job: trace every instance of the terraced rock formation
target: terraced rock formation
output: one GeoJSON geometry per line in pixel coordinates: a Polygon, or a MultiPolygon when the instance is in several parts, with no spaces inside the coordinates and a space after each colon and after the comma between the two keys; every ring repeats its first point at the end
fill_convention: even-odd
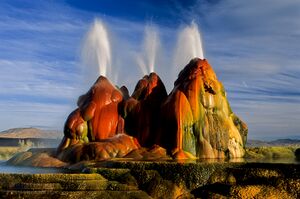
{"type": "Polygon", "coordinates": [[[298,164],[273,164],[259,163],[201,162],[185,162],[185,164],[174,162],[145,162],[123,161],[114,161],[92,162],[89,161],[70,166],[68,171],[74,173],[55,174],[0,174],[0,198],[87,198],[164,198],[168,199],[183,198],[288,198],[299,198],[300,194],[300,172],[298,164]]]}

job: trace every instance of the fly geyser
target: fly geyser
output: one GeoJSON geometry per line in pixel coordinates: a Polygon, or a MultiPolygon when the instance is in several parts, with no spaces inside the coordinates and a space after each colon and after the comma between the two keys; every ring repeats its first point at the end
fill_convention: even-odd
{"type": "Polygon", "coordinates": [[[231,111],[223,85],[217,79],[215,72],[204,57],[200,35],[197,25],[193,22],[179,32],[174,59],[174,70],[190,61],[180,72],[174,84],[173,89],[169,95],[161,78],[154,71],[161,44],[157,28],[146,26],[142,52],[136,58],[138,64],[144,75],[137,83],[131,96],[126,86],[119,87],[112,84],[109,80],[118,72],[112,70],[111,50],[110,41],[106,27],[101,20],[95,20],[86,36],[82,51],[83,65],[90,66],[92,75],[88,75],[86,79],[93,79],[95,74],[101,75],[85,95],[80,96],[77,102],[78,108],[73,111],[66,120],[64,130],[64,137],[56,152],[61,160],[68,162],[76,162],[84,160],[104,160],[114,158],[153,159],[162,159],[166,158],[183,159],[208,158],[235,158],[244,156],[244,148],[248,130],[246,125],[231,111]]]}
{"type": "Polygon", "coordinates": [[[188,157],[191,155],[201,158],[209,158],[242,157],[244,154],[244,146],[246,142],[247,130],[247,126],[232,112],[226,97],[225,90],[223,86],[217,79],[216,75],[206,59],[195,58],[179,73],[178,78],[175,82],[173,90],[163,104],[161,116],[162,122],[160,134],[161,138],[160,141],[162,146],[168,149],[172,149],[174,157],[188,157]]]}
{"type": "Polygon", "coordinates": [[[156,73],[151,73],[139,80],[131,97],[125,85],[120,88],[111,84],[107,78],[100,76],[88,92],[78,98],[78,108],[70,114],[65,124],[64,137],[58,149],[58,157],[63,160],[75,162],[83,160],[103,160],[118,157],[135,157],[133,151],[151,151],[165,157],[171,156],[176,159],[203,158],[235,158],[244,156],[244,148],[248,130],[246,124],[239,119],[232,111],[229,105],[223,85],[218,80],[212,68],[205,59],[193,58],[179,74],[172,91],[169,96],[161,79],[156,73]]]}

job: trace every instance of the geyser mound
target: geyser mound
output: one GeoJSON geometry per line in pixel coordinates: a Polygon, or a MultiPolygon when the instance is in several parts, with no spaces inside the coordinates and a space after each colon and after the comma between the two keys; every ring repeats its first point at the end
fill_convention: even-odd
{"type": "Polygon", "coordinates": [[[123,100],[123,95],[120,90],[113,86],[107,78],[101,75],[87,93],[79,97],[77,104],[78,108],[71,113],[68,118],[65,124],[64,131],[64,136],[63,140],[58,149],[60,151],[73,145],[77,144],[86,143],[94,141],[100,141],[114,136],[117,134],[123,133],[124,124],[124,120],[120,116],[118,112],[118,107],[119,103],[123,100]]]}
{"type": "Polygon", "coordinates": [[[161,146],[172,150],[174,155],[178,153],[182,155],[182,151],[187,152],[199,158],[221,158],[230,157],[232,158],[244,156],[244,147],[246,143],[247,127],[232,111],[227,100],[225,90],[221,82],[219,82],[212,68],[205,59],[195,58],[180,72],[177,79],[174,84],[174,88],[161,108],[162,128],[160,132],[162,137],[161,142],[161,146]]]}
{"type": "MultiPolygon", "coordinates": [[[[168,154],[178,159],[195,158],[234,158],[243,156],[247,133],[247,126],[232,111],[227,100],[224,87],[218,80],[212,68],[205,59],[195,58],[181,71],[174,85],[172,92],[168,95],[161,79],[155,72],[145,76],[138,82],[134,92],[130,97],[125,85],[119,89],[111,84],[107,78],[100,76],[90,90],[78,99],[78,108],[70,115],[65,124],[64,137],[58,151],[63,158],[77,154],[77,161],[88,159],[102,160],[117,157],[122,157],[141,147],[150,147],[155,144],[165,148],[168,154]],[[87,153],[91,153],[95,155],[83,155],[87,153]],[[94,144],[94,142],[101,142],[101,144],[94,144]],[[125,149],[127,143],[130,147],[125,149]]],[[[154,151],[164,151],[158,148],[154,151]]]]}
{"type": "Polygon", "coordinates": [[[137,138],[139,142],[142,146],[150,147],[155,144],[157,144],[158,133],[158,129],[160,124],[160,109],[162,104],[167,97],[166,89],[162,81],[159,76],[155,73],[150,73],[149,75],[145,75],[142,79],[139,80],[131,97],[127,100],[123,102],[122,111],[122,116],[125,120],[125,130],[128,134],[137,138]]]}

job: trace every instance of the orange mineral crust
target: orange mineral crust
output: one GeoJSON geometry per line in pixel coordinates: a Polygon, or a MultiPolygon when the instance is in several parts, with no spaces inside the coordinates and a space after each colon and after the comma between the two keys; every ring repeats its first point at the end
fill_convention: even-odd
{"type": "Polygon", "coordinates": [[[95,141],[108,138],[114,136],[116,133],[122,133],[122,129],[118,132],[118,128],[119,122],[122,127],[122,118],[119,117],[118,110],[118,103],[122,101],[123,97],[121,92],[114,86],[109,82],[107,78],[100,76],[93,86],[88,92],[88,93],[81,97],[78,102],[79,107],[82,115],[85,120],[89,122],[89,125],[92,136],[92,140],[96,140],[95,141]]]}
{"type": "Polygon", "coordinates": [[[111,138],[105,139],[101,141],[74,145],[66,149],[59,154],[58,157],[62,161],[75,163],[80,161],[89,160],[94,160],[98,161],[110,159],[115,158],[121,158],[125,156],[132,151],[141,148],[135,138],[132,137],[125,134],[121,134],[111,138]]]}
{"type": "Polygon", "coordinates": [[[124,129],[124,122],[123,118],[119,115],[118,110],[118,105],[123,99],[122,93],[116,87],[111,84],[107,78],[100,76],[91,88],[86,94],[79,97],[78,102],[78,108],[74,112],[70,114],[65,124],[64,132],[65,136],[59,148],[59,152],[73,143],[77,143],[81,139],[85,142],[94,141],[98,141],[112,137],[119,133],[123,133],[124,129]],[[84,135],[84,138],[80,137],[79,135],[84,135]]]}
{"type": "Polygon", "coordinates": [[[172,91],[165,102],[162,106],[162,117],[161,142],[161,146],[174,151],[179,151],[183,150],[190,153],[199,158],[214,158],[237,157],[243,157],[244,151],[245,137],[247,133],[247,126],[239,119],[233,113],[226,98],[226,94],[223,85],[218,80],[212,68],[206,60],[195,58],[181,71],[175,83],[172,91]]]}
{"type": "MultiPolygon", "coordinates": [[[[163,147],[169,155],[176,159],[213,158],[234,158],[243,156],[248,129],[246,124],[233,113],[229,105],[223,85],[218,80],[215,73],[207,60],[196,58],[190,61],[179,74],[172,91],[169,96],[161,79],[156,73],[150,73],[139,80],[131,97],[125,85],[119,89],[111,84],[107,78],[100,76],[91,88],[86,94],[79,97],[78,102],[78,108],[69,115],[65,124],[63,140],[58,148],[58,152],[63,159],[68,159],[65,155],[80,154],[91,150],[98,154],[97,159],[108,159],[115,156],[110,154],[116,151],[124,156],[130,153],[130,157],[139,152],[144,151],[139,147],[156,148],[163,147]],[[133,136],[135,145],[130,147],[132,142],[125,141],[124,145],[112,144],[116,142],[118,134],[133,136]]],[[[129,139],[122,137],[123,141],[129,139]]],[[[149,155],[154,157],[158,155],[149,155]]]]}

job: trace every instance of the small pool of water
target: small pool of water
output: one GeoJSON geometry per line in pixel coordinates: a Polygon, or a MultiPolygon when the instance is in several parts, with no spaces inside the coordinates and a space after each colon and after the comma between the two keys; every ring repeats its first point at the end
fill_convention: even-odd
{"type": "Polygon", "coordinates": [[[274,163],[278,164],[276,163],[285,164],[300,164],[300,161],[297,160],[293,158],[272,158],[268,159],[246,159],[245,162],[250,163],[274,163]]]}
{"type": "Polygon", "coordinates": [[[110,167],[110,165],[116,163],[120,162],[125,163],[123,162],[134,163],[142,163],[146,164],[150,163],[167,163],[174,164],[172,163],[189,164],[219,164],[240,163],[242,164],[247,163],[253,163],[274,164],[289,164],[300,165],[300,161],[299,161],[294,158],[275,158],[255,159],[234,158],[232,159],[202,159],[190,160],[192,159],[184,160],[172,160],[168,159],[164,160],[138,160],[121,158],[118,158],[109,160],[105,161],[102,161],[96,162],[96,165],[101,165],[101,167],[106,167],[106,166],[110,167]]]}
{"type": "MultiPolygon", "coordinates": [[[[295,164],[300,165],[300,161],[295,160],[297,159],[289,158],[281,158],[273,159],[275,158],[265,159],[249,159],[237,158],[235,159],[226,160],[222,159],[206,159],[188,160],[176,161],[172,160],[162,161],[163,160],[155,161],[140,161],[124,159],[120,159],[119,161],[138,162],[168,162],[172,163],[176,162],[183,163],[194,163],[198,164],[205,163],[225,163],[223,164],[235,162],[236,163],[258,163],[289,164],[295,164]]],[[[7,165],[5,160],[0,160],[0,173],[6,173],[27,174],[35,174],[56,173],[68,173],[72,172],[72,171],[68,169],[58,168],[45,168],[35,167],[15,166],[7,165]]],[[[106,163],[108,164],[110,161],[104,162],[106,161],[102,162],[98,162],[102,165],[106,163]]],[[[115,159],[113,162],[116,161],[115,159]]]]}
{"type": "Polygon", "coordinates": [[[31,167],[15,166],[7,165],[6,166],[5,161],[0,161],[0,173],[11,173],[22,174],[20,173],[27,174],[36,174],[53,173],[68,173],[68,170],[59,168],[43,168],[31,167]]]}

